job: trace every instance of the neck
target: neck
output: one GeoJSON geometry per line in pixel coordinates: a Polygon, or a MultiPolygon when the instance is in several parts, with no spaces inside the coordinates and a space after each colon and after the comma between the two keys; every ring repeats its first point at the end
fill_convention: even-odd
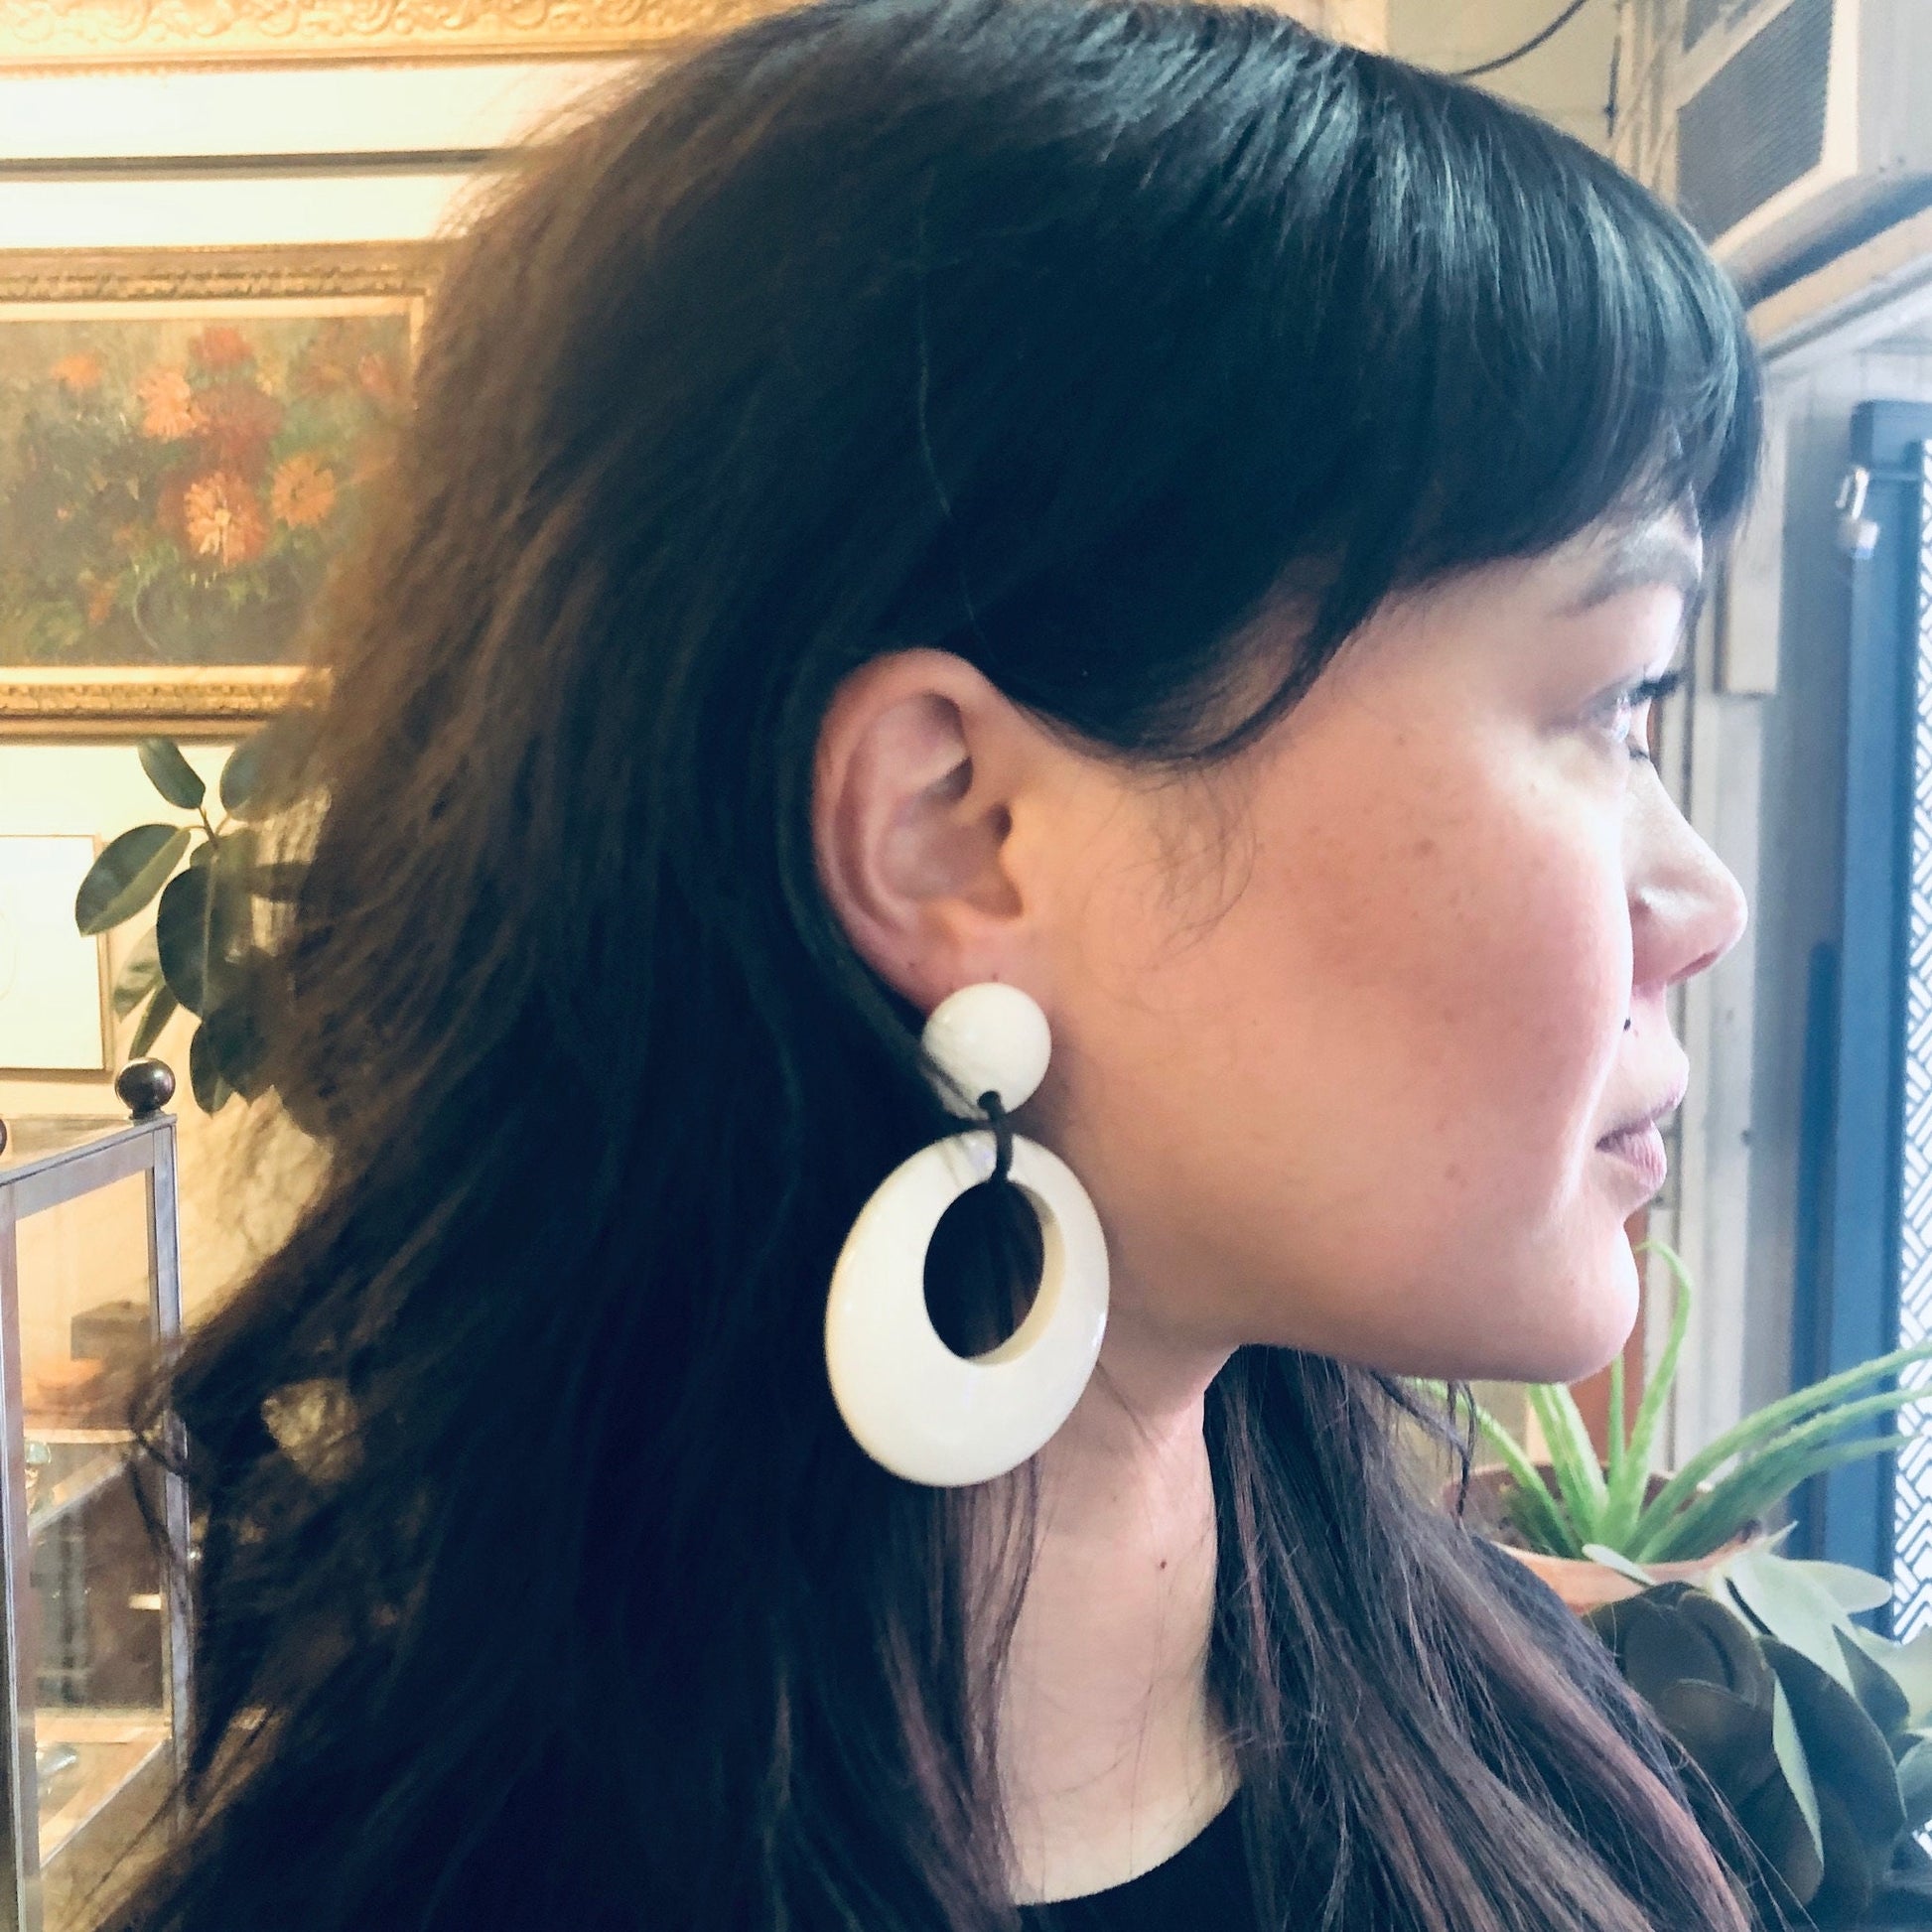
{"type": "Polygon", "coordinates": [[[1111,1323],[1098,1370],[1070,1419],[1038,1457],[1040,1511],[1034,1563],[1016,1629],[1002,1698],[1001,1762],[1023,1899],[1062,1898],[1124,1882],[1178,1850],[1222,1807],[1232,1792],[1232,1771],[1206,1692],[1206,1661],[1215,1601],[1215,1513],[1203,1428],[1204,1390],[1225,1356],[1177,1356],[1171,1341],[1139,1332],[1124,1309],[1111,1323]]]}

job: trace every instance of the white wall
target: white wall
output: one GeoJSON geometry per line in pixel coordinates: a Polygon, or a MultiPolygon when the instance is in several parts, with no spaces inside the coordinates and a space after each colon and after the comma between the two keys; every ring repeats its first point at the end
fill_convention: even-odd
{"type": "MultiPolygon", "coordinates": [[[[1615,0],[1591,0],[1580,16],[1541,48],[1481,82],[1498,94],[1530,108],[1597,148],[1606,146],[1605,106],[1609,93],[1616,14],[1615,0]]],[[[1549,25],[1560,9],[1555,0],[1389,0],[1389,49],[1401,58],[1434,69],[1456,70],[1479,65],[1521,46],[1549,25]]]]}

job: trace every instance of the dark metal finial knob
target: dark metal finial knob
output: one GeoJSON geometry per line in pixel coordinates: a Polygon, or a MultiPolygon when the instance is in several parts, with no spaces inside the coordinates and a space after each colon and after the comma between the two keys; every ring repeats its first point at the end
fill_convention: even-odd
{"type": "Polygon", "coordinates": [[[133,1120],[144,1120],[160,1112],[176,1092],[176,1079],[169,1065],[155,1057],[130,1061],[115,1078],[115,1092],[127,1106],[133,1120]]]}

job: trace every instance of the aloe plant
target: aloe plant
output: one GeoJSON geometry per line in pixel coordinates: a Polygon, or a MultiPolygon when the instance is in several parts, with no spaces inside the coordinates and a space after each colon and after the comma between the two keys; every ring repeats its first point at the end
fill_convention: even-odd
{"type": "Polygon", "coordinates": [[[190,1042],[190,1081],[198,1106],[212,1115],[235,1093],[250,1102],[266,1089],[265,1058],[276,984],[272,954],[256,941],[255,901],[289,898],[299,885],[301,868],[261,858],[259,822],[288,802],[288,781],[302,751],[305,721],[291,711],[237,746],[225,760],[214,789],[223,816],[210,817],[207,786],[171,738],[142,739],[136,753],[149,780],[168,805],[195,815],[191,823],[155,821],[133,827],[107,843],[77,890],[74,912],[77,931],[90,936],[126,923],[159,897],[153,926],[129,950],[112,991],[113,1010],[123,1020],[140,1010],[129,1057],[145,1055],[176,1012],[186,1010],[200,1021],[190,1042]]]}
{"type": "Polygon", "coordinates": [[[1662,1256],[1676,1284],[1671,1328],[1660,1361],[1626,1433],[1622,1359],[1612,1364],[1607,1457],[1600,1461],[1573,1395],[1562,1385],[1531,1385],[1525,1392],[1549,1448],[1555,1490],[1510,1430],[1478,1403],[1478,1428],[1512,1478],[1503,1504],[1510,1520],[1534,1551],[1576,1559],[1605,1551],[1634,1564],[1694,1560],[1718,1551],[1806,1480],[1824,1471],[1896,1449],[1913,1437],[1896,1431],[1846,1439],[1846,1431],[1932,1397],[1932,1386],[1882,1387],[1909,1365],[1932,1358],[1932,1342],[1893,1351],[1798,1390],[1749,1414],[1680,1465],[1654,1496],[1646,1499],[1655,1437],[1677,1369],[1691,1311],[1692,1289],[1681,1259],[1663,1243],[1650,1242],[1638,1250],[1662,1256]]]}

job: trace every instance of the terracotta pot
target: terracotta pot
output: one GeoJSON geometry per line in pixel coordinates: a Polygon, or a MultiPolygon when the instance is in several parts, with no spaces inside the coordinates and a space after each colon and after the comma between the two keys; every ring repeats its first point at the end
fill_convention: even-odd
{"type": "MultiPolygon", "coordinates": [[[[1581,1615],[1600,1606],[1635,1594],[1644,1587],[1607,1566],[1591,1560],[1562,1558],[1530,1551],[1509,1540],[1516,1534],[1503,1512],[1502,1497],[1513,1481],[1505,1467],[1489,1466],[1471,1471],[1464,1519],[1470,1528],[1488,1537],[1547,1583],[1571,1609],[1581,1615]]],[[[1697,1560],[1641,1565],[1657,1581],[1699,1581],[1720,1562],[1765,1537],[1755,1520],[1719,1550],[1697,1560]]],[[[1665,1474],[1654,1474],[1646,1480],[1645,1501],[1653,1500],[1670,1478],[1665,1474]]],[[[1443,1506],[1453,1512],[1457,1486],[1453,1478],[1443,1485],[1443,1506]]],[[[1548,1463],[1536,1465],[1554,1493],[1557,1487],[1553,1468],[1548,1463]]],[[[1698,1484],[1699,1492],[1709,1491],[1710,1483],[1698,1484]]]]}

